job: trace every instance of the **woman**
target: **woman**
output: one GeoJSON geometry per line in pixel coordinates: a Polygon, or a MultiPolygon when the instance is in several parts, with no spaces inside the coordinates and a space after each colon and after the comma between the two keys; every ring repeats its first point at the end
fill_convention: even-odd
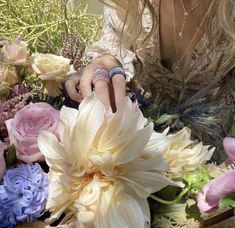
{"type": "MultiPolygon", "coordinates": [[[[235,50],[235,0],[124,0],[102,0],[107,6],[105,10],[105,26],[100,40],[87,49],[87,56],[91,59],[91,63],[84,68],[82,72],[70,78],[66,83],[67,91],[72,99],[78,101],[87,96],[94,90],[105,105],[109,106],[114,102],[118,106],[126,93],[126,81],[133,81],[136,87],[143,89],[150,97],[159,94],[177,111],[186,110],[187,106],[200,113],[207,104],[212,104],[220,107],[220,113],[216,116],[222,119],[219,124],[219,128],[211,129],[205,126],[197,127],[197,123],[190,121],[189,126],[206,141],[208,132],[216,132],[224,137],[226,135],[234,136],[235,132],[230,132],[234,126],[235,98],[235,50]],[[111,78],[110,82],[104,78],[109,74],[111,69],[111,78]],[[201,110],[195,109],[195,103],[199,104],[201,110]],[[116,66],[123,66],[123,71],[116,66]]],[[[224,158],[216,157],[215,159],[219,161],[224,158]]]]}

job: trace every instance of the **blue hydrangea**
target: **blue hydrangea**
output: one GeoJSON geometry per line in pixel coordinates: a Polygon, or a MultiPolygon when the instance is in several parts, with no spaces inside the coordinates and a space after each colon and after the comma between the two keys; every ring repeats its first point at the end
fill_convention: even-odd
{"type": "Polygon", "coordinates": [[[31,222],[41,216],[44,210],[48,195],[48,176],[41,168],[39,164],[20,164],[16,168],[7,170],[3,180],[3,185],[0,186],[0,204],[5,206],[4,208],[12,210],[15,217],[16,222],[20,221],[27,222],[31,222]]]}

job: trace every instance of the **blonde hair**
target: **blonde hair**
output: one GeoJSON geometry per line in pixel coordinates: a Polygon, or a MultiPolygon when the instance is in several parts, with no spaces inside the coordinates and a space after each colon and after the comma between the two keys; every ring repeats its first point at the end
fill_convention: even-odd
{"type": "MultiPolygon", "coordinates": [[[[132,46],[133,43],[137,40],[143,29],[142,24],[142,19],[145,8],[148,8],[151,14],[152,20],[152,28],[148,35],[147,33],[146,40],[147,40],[151,37],[157,25],[157,20],[155,12],[153,6],[149,0],[100,0],[100,1],[116,10],[118,14],[122,15],[122,19],[124,17],[123,26],[120,32],[121,41],[121,45],[128,48],[132,46]]],[[[227,34],[231,41],[229,47],[226,47],[233,52],[235,49],[235,28],[234,24],[235,10],[235,0],[211,0],[215,2],[217,13],[218,27],[226,34],[227,34]],[[231,10],[232,14],[233,18],[231,18],[231,10]]]]}

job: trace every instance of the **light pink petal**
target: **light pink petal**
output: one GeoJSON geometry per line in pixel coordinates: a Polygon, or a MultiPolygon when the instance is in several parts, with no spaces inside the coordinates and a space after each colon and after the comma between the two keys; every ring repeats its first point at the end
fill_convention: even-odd
{"type": "Polygon", "coordinates": [[[209,211],[214,208],[217,204],[215,206],[214,204],[210,205],[209,202],[206,201],[206,195],[211,184],[211,182],[210,182],[206,184],[199,194],[197,198],[197,205],[201,213],[209,211]]]}
{"type": "Polygon", "coordinates": [[[223,143],[224,149],[230,160],[235,164],[235,138],[230,137],[226,137],[225,139],[224,137],[223,143]]]}
{"type": "Polygon", "coordinates": [[[220,198],[226,195],[231,193],[235,193],[235,170],[231,171],[230,171],[211,181],[202,189],[203,195],[200,195],[199,200],[198,198],[199,205],[199,209],[203,212],[208,209],[214,208],[218,205],[220,198]],[[203,205],[203,200],[206,201],[203,205]]]}

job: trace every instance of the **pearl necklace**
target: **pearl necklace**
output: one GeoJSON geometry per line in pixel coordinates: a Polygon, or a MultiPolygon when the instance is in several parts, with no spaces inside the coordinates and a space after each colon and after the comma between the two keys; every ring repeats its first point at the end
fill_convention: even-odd
{"type": "Polygon", "coordinates": [[[183,38],[183,33],[187,17],[201,4],[203,0],[200,0],[195,4],[187,11],[183,2],[183,0],[180,0],[184,13],[183,23],[182,24],[181,29],[179,33],[179,37],[183,38]]]}

